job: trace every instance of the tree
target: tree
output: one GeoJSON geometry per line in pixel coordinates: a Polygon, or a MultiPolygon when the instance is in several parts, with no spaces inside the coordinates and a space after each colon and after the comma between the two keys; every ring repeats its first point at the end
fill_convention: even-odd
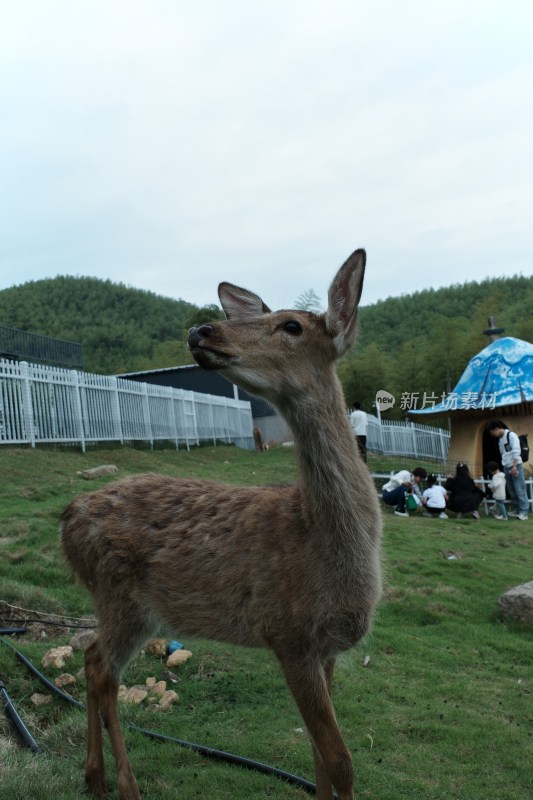
{"type": "Polygon", "coordinates": [[[224,314],[216,304],[210,304],[203,306],[193,306],[186,318],[185,325],[186,330],[192,327],[197,327],[203,323],[220,320],[225,318],[224,314]]]}
{"type": "Polygon", "coordinates": [[[390,384],[391,366],[390,359],[374,342],[360,350],[356,350],[344,357],[338,365],[338,374],[344,389],[347,403],[350,407],[355,401],[359,401],[366,411],[372,413],[372,408],[377,391],[384,389],[392,392],[390,384]]]}
{"type": "Polygon", "coordinates": [[[320,299],[313,289],[308,289],[300,295],[294,304],[294,308],[298,310],[309,311],[317,313],[322,313],[323,310],[320,299]]]}

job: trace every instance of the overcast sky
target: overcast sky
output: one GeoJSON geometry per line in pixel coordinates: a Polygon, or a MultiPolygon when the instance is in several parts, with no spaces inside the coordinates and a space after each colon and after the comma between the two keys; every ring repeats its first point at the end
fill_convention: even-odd
{"type": "Polygon", "coordinates": [[[0,0],[0,289],[33,280],[67,274],[100,277],[200,304],[217,302],[216,285],[223,279],[256,290],[272,308],[291,307],[300,293],[312,288],[324,302],[335,269],[360,245],[369,251],[364,306],[389,296],[490,277],[533,273],[533,3],[529,0],[429,0],[415,1],[299,0],[0,0]]]}

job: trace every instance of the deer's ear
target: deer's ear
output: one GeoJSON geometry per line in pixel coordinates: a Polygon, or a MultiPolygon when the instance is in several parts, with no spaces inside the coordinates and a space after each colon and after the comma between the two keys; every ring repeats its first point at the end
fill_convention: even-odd
{"type": "Polygon", "coordinates": [[[265,313],[270,313],[270,309],[266,306],[260,297],[253,293],[247,290],[228,283],[224,282],[219,285],[218,290],[220,301],[228,319],[247,319],[259,316],[265,313]]]}
{"type": "Polygon", "coordinates": [[[339,270],[330,287],[328,295],[329,304],[325,317],[326,326],[328,331],[333,338],[340,356],[349,349],[355,341],[357,325],[357,310],[361,295],[366,261],[366,252],[362,249],[358,249],[349,257],[339,270]]]}

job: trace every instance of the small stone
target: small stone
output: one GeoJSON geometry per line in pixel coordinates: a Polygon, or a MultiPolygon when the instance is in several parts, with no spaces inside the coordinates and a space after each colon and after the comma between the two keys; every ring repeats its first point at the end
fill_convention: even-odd
{"type": "Polygon", "coordinates": [[[148,689],[145,687],[139,686],[135,686],[128,689],[121,694],[119,691],[119,700],[125,703],[139,705],[148,695],[148,689]]]}
{"type": "Polygon", "coordinates": [[[188,659],[192,657],[192,652],[184,649],[180,649],[182,650],[177,650],[169,656],[166,662],[166,666],[170,668],[185,663],[188,659]]]}
{"type": "Polygon", "coordinates": [[[156,656],[165,656],[167,652],[168,644],[167,640],[159,638],[151,639],[144,648],[146,652],[152,654],[156,656]]]}
{"type": "Polygon", "coordinates": [[[31,696],[31,700],[35,706],[42,706],[48,704],[52,701],[52,696],[39,693],[35,693],[31,696]]]}
{"type": "Polygon", "coordinates": [[[73,686],[76,682],[76,678],[71,674],[67,673],[63,673],[54,679],[54,684],[59,688],[63,688],[67,686],[73,686]]]}
{"type": "Polygon", "coordinates": [[[82,478],[88,480],[118,472],[118,467],[115,465],[103,465],[96,467],[87,469],[81,472],[82,478]]]}
{"type": "Polygon", "coordinates": [[[166,681],[160,681],[153,685],[150,689],[150,694],[162,697],[166,691],[166,681]]]}
{"type": "Polygon", "coordinates": [[[163,693],[158,704],[159,709],[164,711],[169,709],[179,698],[178,694],[172,690],[168,690],[163,693]]]}
{"type": "Polygon", "coordinates": [[[41,661],[42,666],[46,668],[50,666],[60,669],[65,665],[65,661],[73,655],[73,649],[70,645],[66,645],[55,648],[53,648],[44,655],[41,661]]]}
{"type": "Polygon", "coordinates": [[[80,631],[73,636],[70,641],[70,645],[74,651],[84,651],[96,640],[97,636],[96,632],[93,629],[88,631],[80,631]]]}

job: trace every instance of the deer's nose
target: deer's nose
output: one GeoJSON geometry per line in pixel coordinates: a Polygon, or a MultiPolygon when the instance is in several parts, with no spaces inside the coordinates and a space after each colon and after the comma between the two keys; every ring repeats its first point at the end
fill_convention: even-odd
{"type": "Polygon", "coordinates": [[[213,327],[208,324],[203,324],[197,328],[195,327],[190,328],[188,332],[189,333],[188,340],[189,347],[197,347],[202,339],[208,338],[213,332],[213,327]]]}
{"type": "Polygon", "coordinates": [[[211,335],[213,331],[213,327],[211,325],[207,324],[202,324],[197,330],[198,335],[203,338],[207,338],[211,335]]]}
{"type": "Polygon", "coordinates": [[[188,332],[190,336],[201,338],[208,338],[213,331],[213,327],[207,324],[203,324],[197,328],[195,327],[191,327],[188,332]]]}

